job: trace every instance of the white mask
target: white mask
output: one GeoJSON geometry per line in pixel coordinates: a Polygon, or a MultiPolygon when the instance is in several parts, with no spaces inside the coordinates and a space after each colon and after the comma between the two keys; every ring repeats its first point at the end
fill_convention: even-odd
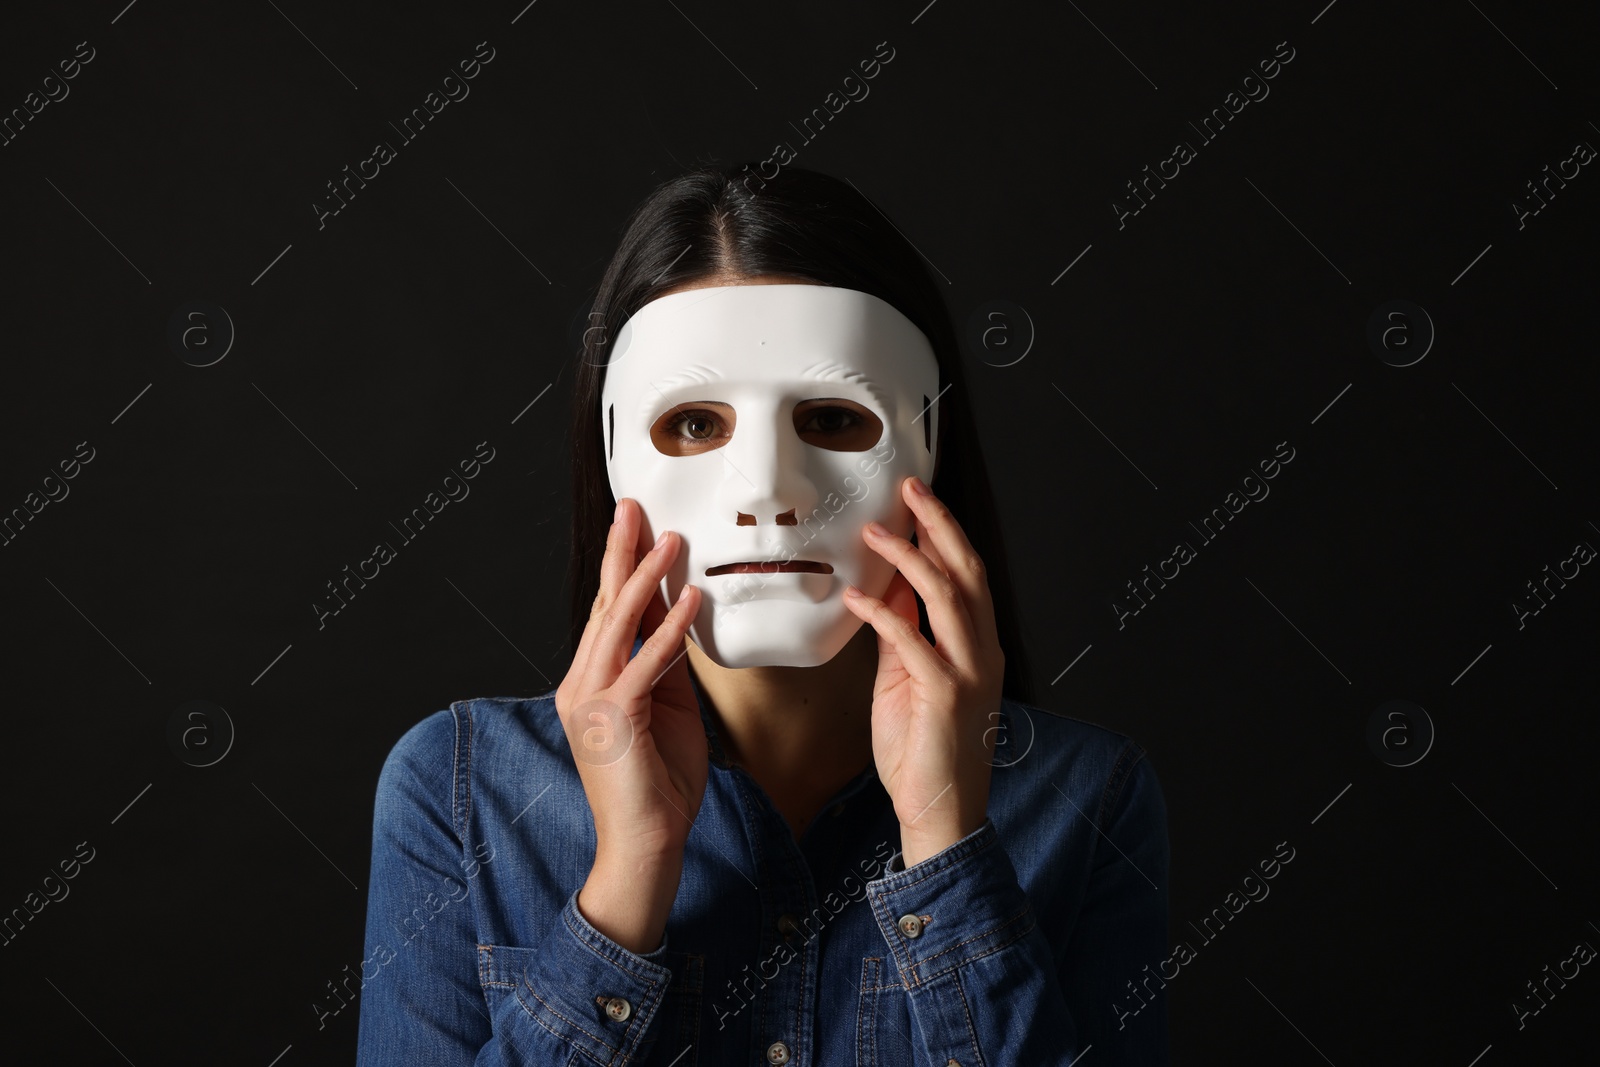
{"type": "Polygon", "coordinates": [[[896,569],[867,545],[861,531],[873,519],[909,538],[914,523],[899,486],[911,474],[931,483],[937,438],[938,364],[926,336],[891,304],[862,291],[812,284],[749,284],[687,290],[658,298],[637,311],[617,334],[602,390],[601,424],[613,497],[633,497],[641,505],[648,544],[664,529],[679,532],[684,546],[661,586],[670,604],[688,582],[704,593],[689,638],[722,667],[815,666],[833,659],[863,624],[843,603],[842,590],[851,584],[881,599],[896,569]],[[742,563],[765,564],[782,570],[707,574],[707,570],[742,563]]]}

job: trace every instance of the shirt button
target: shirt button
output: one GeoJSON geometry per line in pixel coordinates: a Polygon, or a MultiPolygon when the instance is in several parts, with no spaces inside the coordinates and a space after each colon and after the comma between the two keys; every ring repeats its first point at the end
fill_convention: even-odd
{"type": "Polygon", "coordinates": [[[777,919],[776,927],[786,941],[791,941],[802,933],[793,914],[784,914],[777,919]]]}
{"type": "Polygon", "coordinates": [[[631,1005],[626,999],[618,997],[611,997],[605,1001],[605,1009],[608,1016],[617,1022],[626,1021],[631,1015],[631,1005]]]}
{"type": "Polygon", "coordinates": [[[924,923],[922,918],[914,914],[906,914],[898,919],[897,926],[903,935],[913,939],[919,937],[923,931],[924,923]]]}
{"type": "Polygon", "coordinates": [[[838,802],[831,809],[832,816],[837,817],[842,816],[845,810],[845,806],[844,802],[838,802]]]}
{"type": "Polygon", "coordinates": [[[787,1064],[790,1059],[790,1051],[784,1042],[773,1042],[766,1051],[766,1060],[772,1064],[787,1064]]]}

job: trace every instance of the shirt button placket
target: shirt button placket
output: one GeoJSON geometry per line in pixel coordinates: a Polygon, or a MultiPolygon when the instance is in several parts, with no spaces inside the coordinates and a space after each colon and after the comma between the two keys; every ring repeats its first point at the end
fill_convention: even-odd
{"type": "MultiPolygon", "coordinates": [[[[763,907],[768,915],[777,915],[770,928],[781,939],[756,968],[764,982],[751,1005],[758,1018],[794,1020],[793,1027],[751,1035],[766,1042],[759,1062],[780,1067],[797,1067],[801,1060],[811,1062],[807,1049],[817,1022],[818,1003],[807,1000],[808,980],[819,968],[820,940],[811,926],[813,879],[804,854],[788,823],[770,805],[764,814],[767,853],[760,880],[763,907]]],[[[814,999],[820,990],[813,979],[809,988],[814,999]]]]}

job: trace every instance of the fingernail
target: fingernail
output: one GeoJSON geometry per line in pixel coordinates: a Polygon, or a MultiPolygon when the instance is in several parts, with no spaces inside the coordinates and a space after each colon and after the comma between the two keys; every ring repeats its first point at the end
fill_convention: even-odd
{"type": "Polygon", "coordinates": [[[680,591],[674,603],[681,603],[685,598],[690,588],[686,583],[680,591]]]}
{"type": "Polygon", "coordinates": [[[866,525],[867,530],[875,536],[882,537],[890,536],[890,531],[880,523],[876,521],[871,521],[866,525]]]}
{"type": "Polygon", "coordinates": [[[853,585],[848,585],[844,591],[844,596],[854,599],[864,595],[861,590],[853,585]]]}
{"type": "Polygon", "coordinates": [[[615,506],[613,524],[620,522],[622,509],[620,499],[615,506]]]}
{"type": "Polygon", "coordinates": [[[653,550],[659,550],[666,544],[668,531],[663,531],[658,537],[653,547],[653,550]]]}
{"type": "Polygon", "coordinates": [[[911,478],[913,491],[919,495],[924,496],[931,496],[931,489],[918,477],[914,476],[911,478]]]}

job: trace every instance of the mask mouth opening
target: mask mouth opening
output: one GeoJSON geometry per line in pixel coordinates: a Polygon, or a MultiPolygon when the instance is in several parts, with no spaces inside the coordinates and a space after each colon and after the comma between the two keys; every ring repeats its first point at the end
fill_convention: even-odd
{"type": "Polygon", "coordinates": [[[704,572],[707,577],[728,574],[763,573],[810,573],[833,574],[833,567],[827,563],[803,560],[781,561],[751,561],[725,564],[709,568],[704,572]]]}

